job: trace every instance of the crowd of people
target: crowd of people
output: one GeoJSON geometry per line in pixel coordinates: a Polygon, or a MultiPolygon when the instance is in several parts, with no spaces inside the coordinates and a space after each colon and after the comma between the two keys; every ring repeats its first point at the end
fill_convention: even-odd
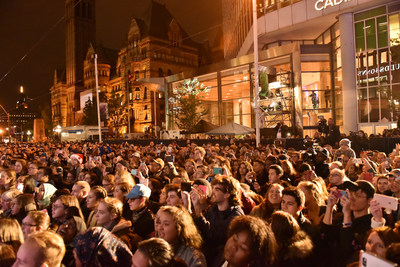
{"type": "Polygon", "coordinates": [[[234,143],[223,147],[214,142],[200,146],[188,140],[186,146],[155,144],[151,141],[148,145],[92,143],[12,143],[0,145],[0,182],[1,204],[0,233],[0,266],[136,266],[202,266],[358,266],[360,250],[400,265],[400,209],[383,208],[380,202],[375,198],[376,194],[400,198],[400,144],[389,154],[368,150],[357,153],[353,150],[349,139],[341,139],[338,149],[329,145],[308,147],[301,151],[272,145],[256,147],[246,143],[234,143]]]}

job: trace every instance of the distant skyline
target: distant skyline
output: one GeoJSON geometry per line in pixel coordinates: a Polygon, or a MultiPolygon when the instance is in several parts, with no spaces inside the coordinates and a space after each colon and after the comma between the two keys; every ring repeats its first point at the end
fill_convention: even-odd
{"type": "MultiPolygon", "coordinates": [[[[65,69],[65,20],[60,21],[64,14],[64,0],[1,0],[0,5],[0,103],[9,111],[15,108],[20,86],[24,87],[25,93],[34,100],[28,103],[32,106],[38,106],[50,101],[50,95],[49,90],[52,84],[54,69],[65,69]],[[5,78],[4,75],[11,70],[5,78]]],[[[222,27],[221,0],[158,0],[158,2],[166,3],[167,7],[183,28],[196,41],[203,41],[207,39],[211,42],[215,41],[218,25],[222,27]],[[204,33],[198,35],[199,31],[204,33]]],[[[106,47],[120,50],[124,45],[131,19],[143,9],[148,0],[96,0],[97,41],[106,47]]]]}

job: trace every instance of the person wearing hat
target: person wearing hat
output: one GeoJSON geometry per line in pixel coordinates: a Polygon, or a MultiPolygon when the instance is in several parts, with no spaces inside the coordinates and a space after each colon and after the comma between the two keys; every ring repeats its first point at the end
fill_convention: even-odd
{"type": "Polygon", "coordinates": [[[339,262],[335,262],[334,266],[344,266],[348,263],[350,263],[355,252],[364,246],[367,239],[367,234],[371,227],[371,222],[372,216],[369,209],[375,193],[375,188],[370,182],[363,180],[359,180],[355,182],[347,181],[343,183],[345,191],[332,190],[328,198],[325,215],[323,221],[322,232],[332,244],[337,244],[333,253],[342,256],[334,258],[339,262]],[[342,224],[332,224],[332,216],[334,209],[334,207],[339,201],[342,206],[342,224]]]}
{"type": "Polygon", "coordinates": [[[132,219],[132,228],[134,233],[139,235],[143,239],[147,239],[154,230],[154,216],[149,207],[149,198],[151,194],[151,189],[145,185],[141,184],[136,184],[126,196],[128,200],[129,208],[133,212],[132,219]]]}
{"type": "Polygon", "coordinates": [[[356,156],[355,152],[351,147],[351,142],[349,139],[345,138],[339,141],[339,148],[340,149],[336,150],[335,156],[335,160],[336,160],[343,155],[347,156],[349,158],[356,158],[356,156]]]}

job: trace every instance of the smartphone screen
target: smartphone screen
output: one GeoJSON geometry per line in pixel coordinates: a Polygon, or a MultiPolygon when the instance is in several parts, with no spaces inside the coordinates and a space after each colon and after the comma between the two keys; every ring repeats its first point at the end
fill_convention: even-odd
{"type": "Polygon", "coordinates": [[[213,170],[213,174],[216,175],[218,174],[222,174],[222,168],[216,167],[214,167],[213,170]]]}
{"type": "Polygon", "coordinates": [[[135,176],[137,175],[137,170],[136,169],[132,169],[131,172],[132,175],[135,176]]]}
{"type": "Polygon", "coordinates": [[[190,192],[191,190],[191,183],[189,182],[182,182],[181,185],[181,190],[183,191],[190,192]]]}

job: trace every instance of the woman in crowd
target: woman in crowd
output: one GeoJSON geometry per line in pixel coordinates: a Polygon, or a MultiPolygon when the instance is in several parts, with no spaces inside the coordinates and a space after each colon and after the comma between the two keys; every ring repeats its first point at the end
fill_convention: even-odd
{"type": "Polygon", "coordinates": [[[92,172],[87,172],[84,177],[84,181],[88,182],[91,187],[97,185],[99,185],[98,176],[97,177],[96,173],[92,172]]]}
{"type": "Polygon", "coordinates": [[[59,224],[63,223],[66,219],[68,215],[68,208],[71,207],[75,207],[78,211],[79,217],[84,218],[80,207],[78,199],[74,196],[70,195],[62,195],[56,199],[52,206],[52,219],[53,219],[52,223],[60,225],[59,224]]]}
{"type": "Polygon", "coordinates": [[[319,225],[325,213],[326,208],[325,204],[326,198],[321,190],[317,184],[312,182],[304,181],[299,183],[298,187],[302,190],[305,196],[305,208],[303,211],[308,219],[315,225],[319,225]]]}
{"type": "Polygon", "coordinates": [[[272,215],[271,222],[271,228],[275,235],[276,241],[278,245],[277,260],[277,266],[285,267],[286,266],[311,266],[310,258],[313,250],[313,244],[309,236],[305,232],[301,231],[299,225],[292,215],[288,213],[281,211],[277,211],[272,215]]]}
{"type": "Polygon", "coordinates": [[[14,251],[13,247],[10,245],[0,243],[0,266],[5,267],[12,267],[16,259],[16,254],[14,251]]]}
{"type": "Polygon", "coordinates": [[[46,209],[50,207],[51,202],[51,198],[57,189],[57,188],[52,185],[52,184],[47,183],[43,183],[37,188],[36,189],[35,196],[35,200],[39,209],[46,209]]]}
{"type": "Polygon", "coordinates": [[[115,176],[112,174],[108,174],[104,176],[102,180],[102,185],[105,189],[107,192],[108,197],[112,197],[113,195],[114,188],[114,184],[115,176]]]}
{"type": "Polygon", "coordinates": [[[121,201],[115,198],[106,198],[101,200],[98,206],[96,214],[97,225],[104,227],[124,242],[131,250],[135,250],[137,248],[137,244],[141,239],[138,235],[134,234],[132,230],[131,231],[132,224],[130,220],[125,220],[122,215],[123,213],[123,205],[121,201]]]}
{"type": "Polygon", "coordinates": [[[25,218],[29,211],[33,211],[38,209],[37,208],[33,195],[29,194],[21,194],[16,197],[16,198],[12,200],[11,205],[11,217],[16,219],[20,224],[22,224],[22,220],[25,218]]]}
{"type": "Polygon", "coordinates": [[[5,169],[0,172],[0,192],[2,193],[8,190],[16,188],[16,174],[15,170],[11,169],[5,169]]]}
{"type": "Polygon", "coordinates": [[[6,244],[12,246],[15,253],[16,254],[20,246],[24,241],[23,233],[20,225],[17,220],[9,218],[3,218],[1,219],[0,220],[0,243],[6,244]]]}
{"type": "Polygon", "coordinates": [[[202,266],[207,266],[207,264],[204,256],[200,249],[202,245],[203,241],[198,230],[195,225],[192,218],[185,208],[181,206],[164,206],[159,209],[154,223],[156,236],[162,238],[172,245],[175,252],[175,256],[184,260],[189,267],[202,266]]]}
{"type": "Polygon", "coordinates": [[[1,208],[2,212],[1,216],[4,218],[7,218],[11,216],[11,203],[13,199],[17,196],[21,194],[21,192],[17,189],[11,189],[9,190],[4,192],[1,196],[1,208]]]}
{"type": "Polygon", "coordinates": [[[96,226],[96,219],[95,215],[98,204],[99,205],[100,201],[104,200],[107,196],[107,192],[103,187],[99,186],[93,186],[90,190],[88,195],[86,199],[86,207],[91,211],[86,222],[87,228],[92,228],[90,227],[96,226]]]}
{"type": "Polygon", "coordinates": [[[250,172],[253,172],[253,167],[249,162],[245,161],[241,161],[239,168],[235,177],[240,183],[249,183],[246,178],[246,174],[250,172]]]}
{"type": "Polygon", "coordinates": [[[17,159],[14,165],[14,169],[16,173],[17,178],[21,176],[22,176],[26,175],[28,170],[27,169],[27,163],[26,161],[22,159],[17,159]]]}
{"type": "Polygon", "coordinates": [[[228,238],[223,251],[223,258],[225,262],[223,266],[239,266],[259,267],[274,266],[275,260],[276,262],[277,244],[273,232],[266,222],[258,218],[244,215],[245,216],[239,216],[232,220],[228,229],[228,238]]]}
{"type": "Polygon", "coordinates": [[[375,228],[371,230],[366,243],[365,246],[365,251],[372,253],[382,258],[385,258],[386,254],[386,252],[389,246],[394,243],[400,242],[400,236],[399,229],[394,230],[390,227],[386,226],[381,227],[375,228]]]}
{"type": "Polygon", "coordinates": [[[113,197],[118,199],[119,200],[123,203],[123,217],[128,220],[130,220],[132,217],[132,212],[129,207],[128,200],[125,196],[125,195],[129,193],[132,188],[130,184],[128,183],[123,182],[115,185],[114,191],[113,193],[113,197]]]}
{"type": "Polygon", "coordinates": [[[376,180],[376,184],[375,189],[376,187],[376,193],[381,194],[387,195],[390,196],[392,195],[392,193],[389,186],[389,177],[385,175],[379,175],[376,180]]]}
{"type": "Polygon", "coordinates": [[[290,182],[292,185],[297,178],[298,178],[297,175],[296,171],[293,165],[290,160],[282,160],[281,162],[281,166],[284,172],[284,173],[281,178],[286,181],[290,181],[290,182]]]}
{"type": "Polygon", "coordinates": [[[267,221],[270,221],[270,218],[274,211],[279,210],[280,208],[282,197],[283,186],[279,184],[272,184],[268,189],[263,202],[259,205],[253,208],[253,209],[250,214],[251,215],[257,217],[258,217],[267,221]]]}

